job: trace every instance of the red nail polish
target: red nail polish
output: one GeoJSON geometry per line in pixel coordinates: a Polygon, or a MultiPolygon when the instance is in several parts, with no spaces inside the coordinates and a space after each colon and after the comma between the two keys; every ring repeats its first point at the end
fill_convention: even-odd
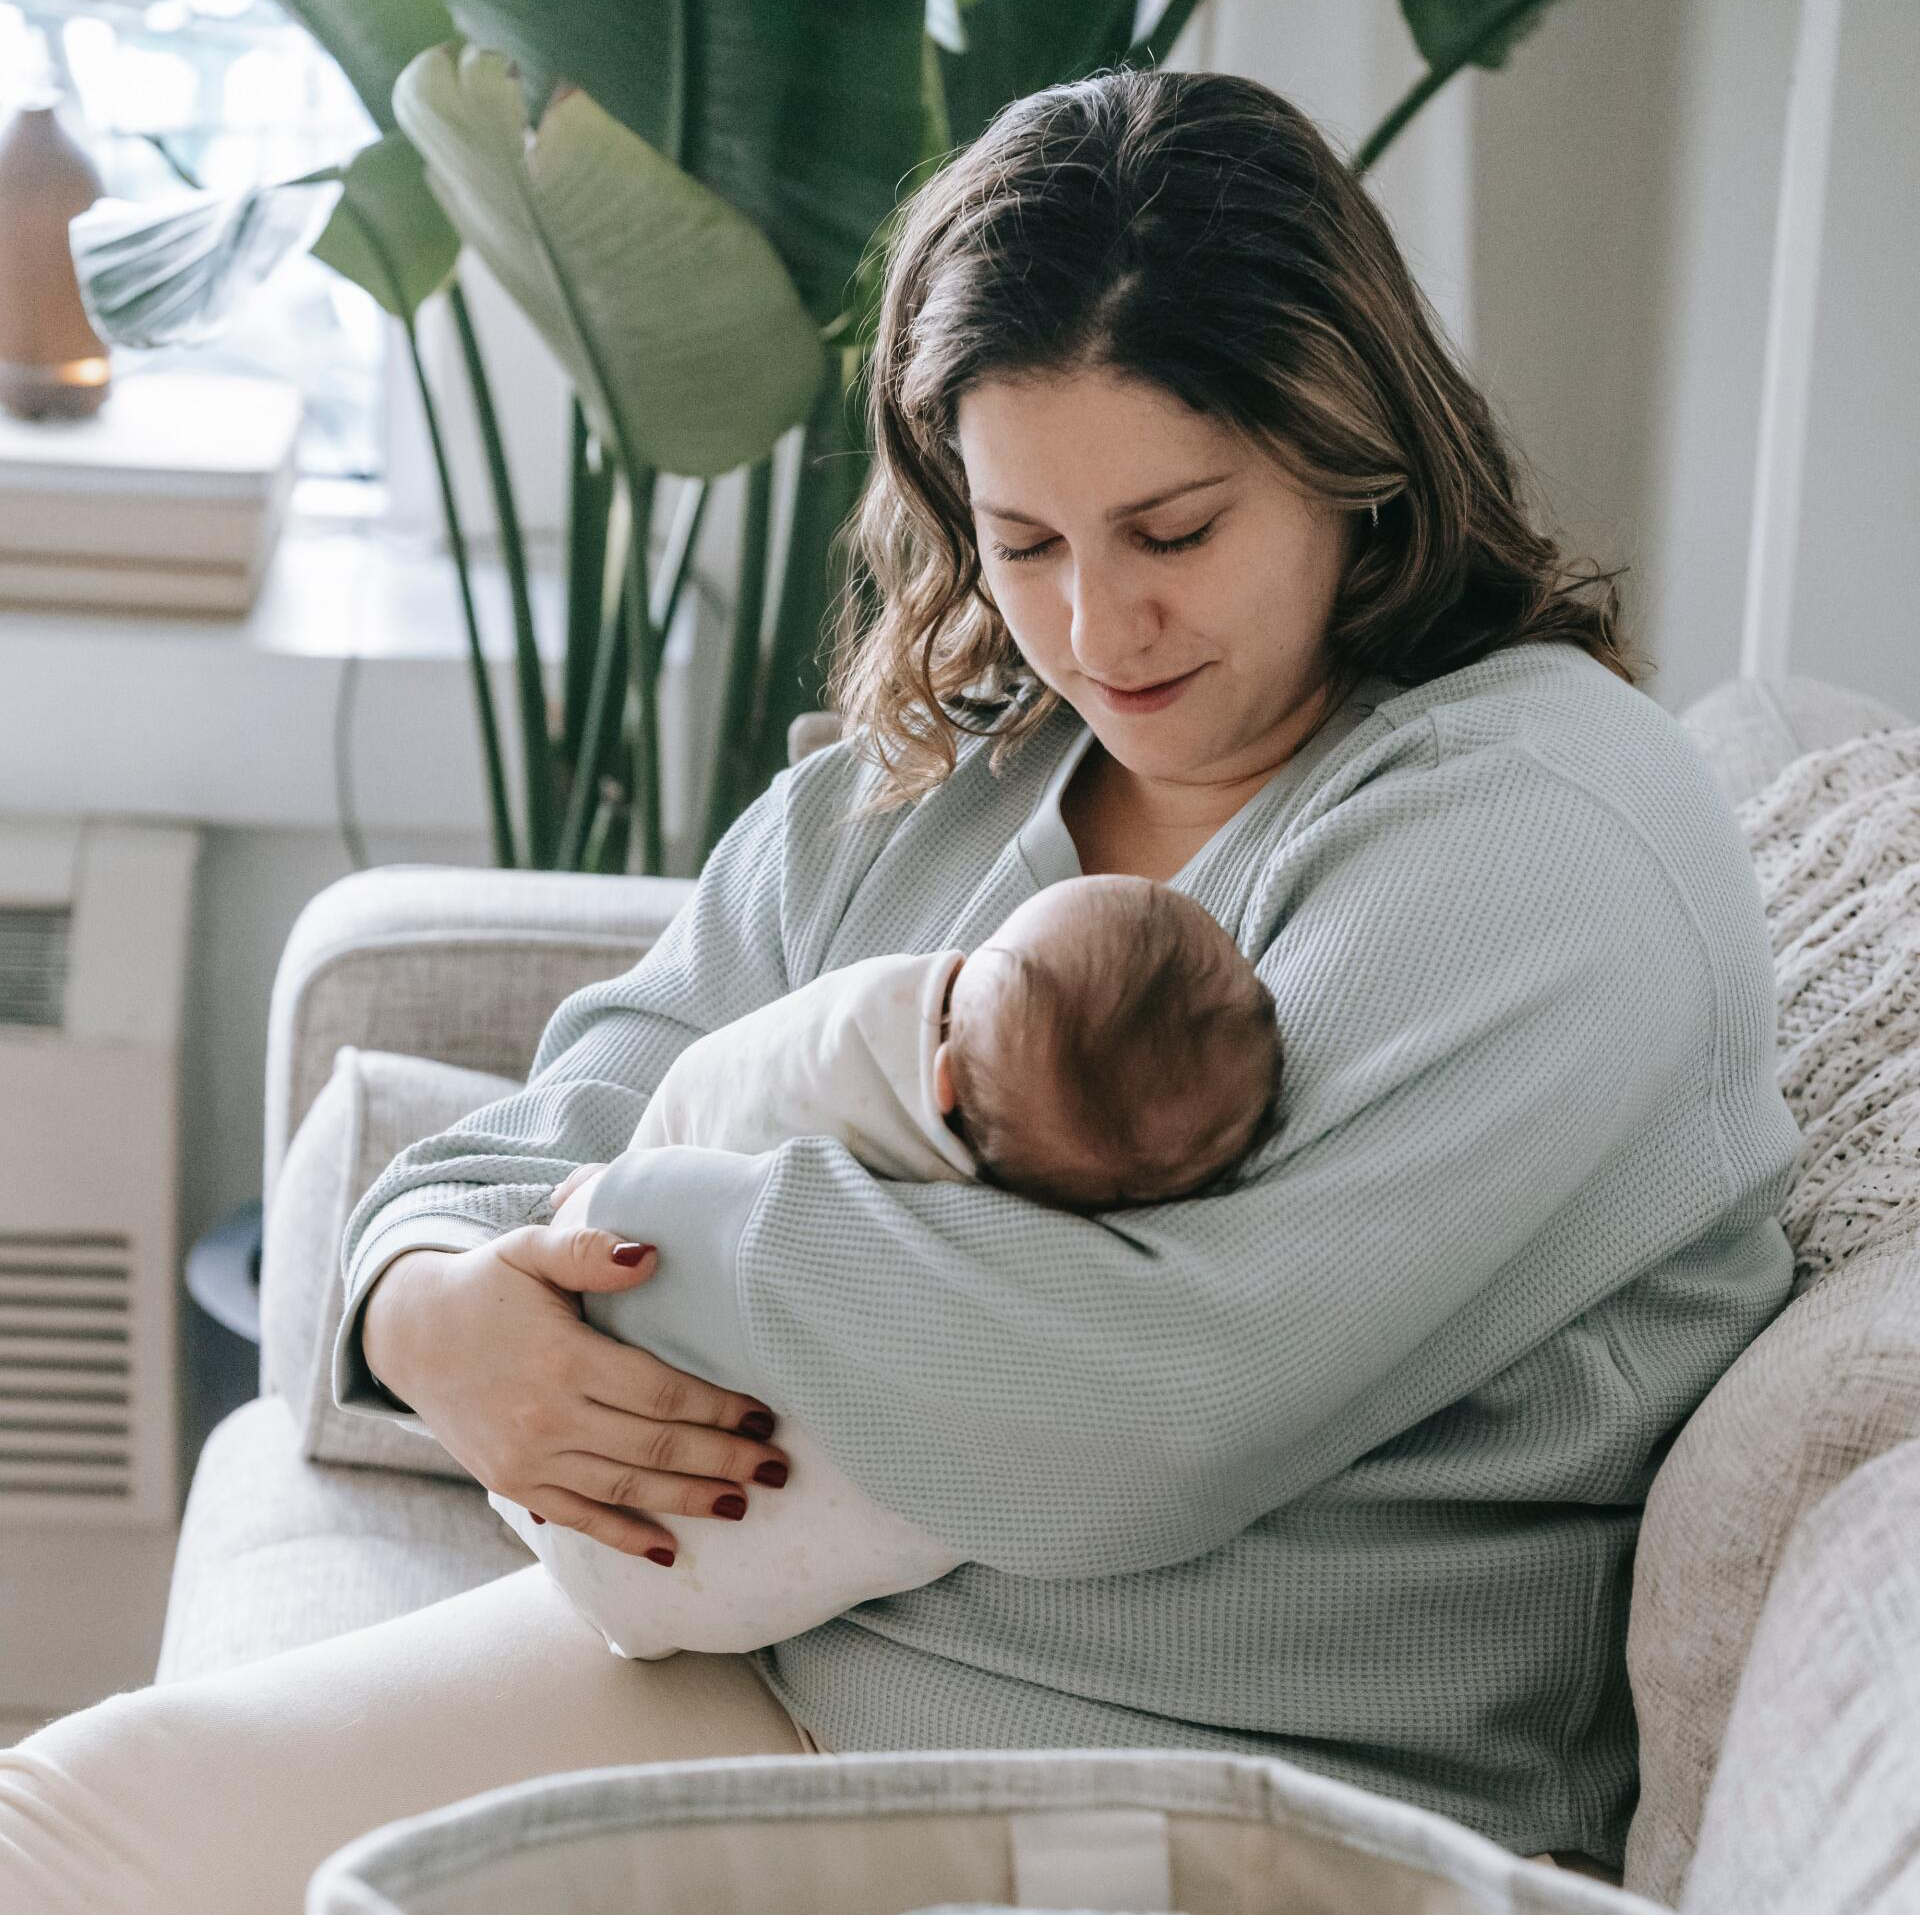
{"type": "Polygon", "coordinates": [[[753,1480],[771,1487],[783,1487],[788,1479],[788,1465],[775,1460],[767,1460],[754,1471],[753,1480]]]}
{"type": "Polygon", "coordinates": [[[655,1249],[654,1245],[648,1244],[626,1243],[615,1248],[612,1253],[612,1260],[625,1267],[636,1267],[647,1254],[655,1249]]]}
{"type": "Polygon", "coordinates": [[[529,1512],[531,1516],[533,1523],[537,1525],[544,1525],[546,1521],[545,1518],[535,1513],[529,1512]]]}
{"type": "Polygon", "coordinates": [[[775,1420],[768,1412],[755,1410],[746,1416],[739,1427],[739,1432],[757,1440],[764,1441],[772,1436],[775,1426],[775,1420]]]}
{"type": "Polygon", "coordinates": [[[713,1507],[713,1514],[727,1519],[738,1520],[744,1517],[747,1507],[745,1498],[735,1493],[718,1498],[713,1507]]]}
{"type": "Polygon", "coordinates": [[[671,1567],[675,1560],[673,1553],[662,1548],[655,1547],[644,1552],[648,1559],[653,1561],[663,1567],[671,1567]]]}

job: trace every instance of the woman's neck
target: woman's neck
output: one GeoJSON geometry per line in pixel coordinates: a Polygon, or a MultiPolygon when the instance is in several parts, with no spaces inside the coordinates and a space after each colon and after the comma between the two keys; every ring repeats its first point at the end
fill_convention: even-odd
{"type": "Polygon", "coordinates": [[[1248,774],[1218,783],[1143,779],[1113,758],[1095,738],[1061,796],[1061,818],[1080,853],[1083,873],[1120,872],[1157,879],[1173,875],[1259,792],[1320,726],[1329,689],[1326,685],[1291,714],[1275,740],[1275,756],[1248,774]]]}

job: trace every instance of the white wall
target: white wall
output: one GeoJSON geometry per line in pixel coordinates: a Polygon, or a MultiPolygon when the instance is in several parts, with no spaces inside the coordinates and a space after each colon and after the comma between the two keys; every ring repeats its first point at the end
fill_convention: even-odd
{"type": "MultiPolygon", "coordinates": [[[[1537,507],[1569,553],[1632,568],[1618,582],[1629,631],[1660,665],[1645,689],[1675,710],[1738,670],[1765,326],[1788,84],[1800,8],[1791,0],[1561,0],[1497,71],[1468,71],[1426,106],[1385,158],[1373,185],[1416,275],[1443,314],[1538,485],[1537,507]]],[[[1909,81],[1920,68],[1920,11],[1907,0],[1847,0],[1823,263],[1790,670],[1850,683],[1920,717],[1920,619],[1904,562],[1920,512],[1920,367],[1912,316],[1920,290],[1920,146],[1909,81]]],[[[1275,87],[1350,146],[1366,135],[1418,70],[1396,0],[1212,0],[1181,41],[1180,63],[1245,72],[1275,87]]]]}
{"type": "Polygon", "coordinates": [[[1910,0],[1846,0],[1839,54],[1839,101],[1831,157],[1793,611],[1794,669],[1840,676],[1920,720],[1920,589],[1913,564],[1920,547],[1920,253],[1920,124],[1913,93],[1920,71],[1920,9],[1910,0]]]}

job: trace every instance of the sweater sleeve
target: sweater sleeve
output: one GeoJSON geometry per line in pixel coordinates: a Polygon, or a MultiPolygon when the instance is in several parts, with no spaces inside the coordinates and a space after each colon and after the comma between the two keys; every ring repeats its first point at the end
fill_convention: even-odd
{"type": "Polygon", "coordinates": [[[374,1381],[361,1348],[362,1318],[373,1283],[395,1258],[411,1248],[462,1250],[546,1215],[550,1190],[581,1162],[612,1160],[625,1148],[653,1090],[682,1049],[706,1033],[784,994],[788,987],[782,924],[786,803],[792,774],[785,770],[727,832],[708,860],[693,894],[637,966],[618,977],[584,987],[562,1000],[541,1035],[526,1087],[405,1148],[364,1194],[347,1221],[340,1250],[347,1301],[333,1351],[333,1392],[338,1406],[424,1427],[374,1381]]]}
{"type": "Polygon", "coordinates": [[[1706,1107],[1716,1019],[1713,978],[1696,930],[1657,857],[1599,800],[1513,750],[1428,765],[1363,787],[1282,845],[1255,905],[1268,916],[1258,968],[1275,995],[1287,1056],[1282,1130],[1232,1191],[1085,1217],[981,1186],[875,1180],[836,1141],[799,1137],[758,1158],[670,1148],[620,1163],[596,1187],[590,1219],[661,1244],[661,1276],[639,1290],[591,1299],[596,1322],[799,1418],[862,1490],[967,1557],[1028,1576],[1089,1576],[1156,1568],[1211,1550],[1480,1381],[1440,1372],[1434,1342],[1459,1313],[1484,1308],[1526,1349],[1633,1276],[1616,1244],[1646,1240],[1644,1218],[1569,1217],[1583,1189],[1682,1084],[1706,1107]],[[1501,1277],[1545,1264],[1567,1275],[1554,1295],[1501,1277]],[[1543,1260],[1536,1240],[1557,1227],[1570,1247],[1543,1260]]]}

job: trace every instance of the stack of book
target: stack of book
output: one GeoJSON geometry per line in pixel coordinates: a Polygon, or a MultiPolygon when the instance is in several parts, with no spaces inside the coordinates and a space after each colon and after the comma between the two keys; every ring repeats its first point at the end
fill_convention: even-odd
{"type": "Polygon", "coordinates": [[[244,375],[137,372],[116,381],[100,411],[82,420],[23,420],[0,414],[0,602],[243,613],[252,606],[279,534],[294,476],[302,395],[292,382],[244,375]]]}

